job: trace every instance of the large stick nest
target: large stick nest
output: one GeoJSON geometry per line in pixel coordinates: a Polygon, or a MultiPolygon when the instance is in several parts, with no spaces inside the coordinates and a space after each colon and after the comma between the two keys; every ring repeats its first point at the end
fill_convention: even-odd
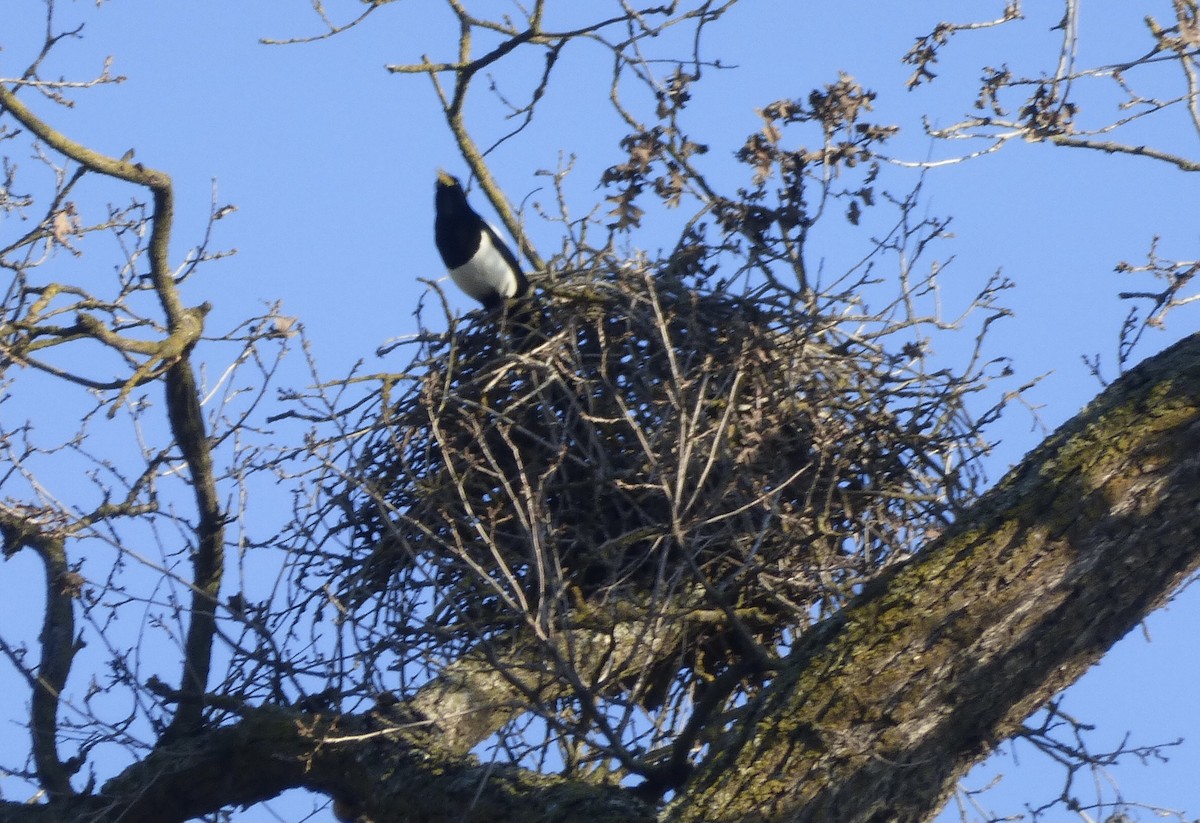
{"type": "Polygon", "coordinates": [[[905,354],[891,355],[853,336],[837,320],[805,313],[794,295],[769,287],[749,296],[687,287],[681,282],[626,270],[602,281],[578,280],[492,316],[474,315],[460,327],[426,341],[372,429],[357,468],[359,494],[345,525],[355,534],[339,590],[351,609],[394,609],[389,623],[402,633],[470,644],[526,624],[549,627],[630,608],[692,626],[672,668],[701,670],[709,677],[754,646],[770,650],[851,594],[856,586],[947,522],[957,489],[953,467],[970,434],[956,410],[960,384],[905,369],[905,354]]]}

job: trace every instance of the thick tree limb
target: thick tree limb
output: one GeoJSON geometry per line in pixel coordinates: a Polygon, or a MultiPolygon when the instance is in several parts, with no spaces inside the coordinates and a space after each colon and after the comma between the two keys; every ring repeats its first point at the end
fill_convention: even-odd
{"type": "Polygon", "coordinates": [[[436,678],[420,689],[411,701],[412,707],[438,731],[440,745],[457,754],[464,754],[514,718],[529,711],[532,706],[565,698],[586,696],[587,686],[573,681],[582,674],[610,682],[634,675],[648,663],[677,654],[687,626],[686,616],[674,621],[631,616],[603,630],[584,628],[560,631],[554,639],[531,639],[521,631],[508,644],[480,645],[474,652],[454,661],[436,678]]]}
{"type": "Polygon", "coordinates": [[[836,620],[810,635],[790,656],[790,665],[727,746],[714,753],[679,796],[668,818],[680,821],[924,821],[935,813],[960,776],[1051,696],[1076,679],[1200,566],[1200,336],[1190,338],[1132,370],[1030,455],[940,541],[865,593],[836,620]]]}
{"type": "Polygon", "coordinates": [[[472,757],[447,754],[423,723],[389,713],[334,717],[260,708],[249,713],[238,723],[164,746],[107,783],[97,794],[47,806],[0,803],[0,823],[40,821],[104,823],[178,823],[226,808],[267,800],[290,788],[303,787],[332,796],[342,819],[377,820],[420,820],[426,823],[467,823],[471,821],[522,820],[603,823],[651,823],[653,811],[620,788],[588,785],[505,766],[482,765],[472,757]]]}

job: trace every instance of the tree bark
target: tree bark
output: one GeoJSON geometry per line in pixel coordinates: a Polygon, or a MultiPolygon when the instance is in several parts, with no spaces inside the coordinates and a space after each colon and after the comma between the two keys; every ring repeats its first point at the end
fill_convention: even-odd
{"type": "Polygon", "coordinates": [[[730,731],[728,744],[713,754],[679,795],[666,817],[674,821],[803,821],[875,823],[928,820],[938,811],[959,778],[1038,707],[1077,678],[1174,591],[1200,565],[1200,336],[1189,338],[1131,371],[1033,452],[932,546],[866,591],[835,620],[804,637],[750,718],[730,731]]]}

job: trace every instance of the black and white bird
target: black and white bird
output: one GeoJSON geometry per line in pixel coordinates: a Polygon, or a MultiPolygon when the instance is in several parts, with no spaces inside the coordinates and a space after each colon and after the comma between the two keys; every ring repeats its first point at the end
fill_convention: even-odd
{"type": "Polygon", "coordinates": [[[439,171],[435,199],[435,243],[454,283],[469,296],[479,301],[489,310],[497,309],[505,300],[522,296],[528,289],[528,282],[514,254],[493,228],[471,208],[459,180],[444,171],[439,171]]]}

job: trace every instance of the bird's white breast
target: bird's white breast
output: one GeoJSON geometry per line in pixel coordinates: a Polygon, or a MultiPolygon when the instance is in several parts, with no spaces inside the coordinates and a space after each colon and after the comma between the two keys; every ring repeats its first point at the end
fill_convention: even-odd
{"type": "Polygon", "coordinates": [[[515,296],[518,286],[516,278],[504,257],[494,245],[490,233],[485,231],[482,236],[479,249],[467,263],[450,270],[450,274],[456,285],[472,298],[480,300],[497,293],[506,298],[515,296]]]}

